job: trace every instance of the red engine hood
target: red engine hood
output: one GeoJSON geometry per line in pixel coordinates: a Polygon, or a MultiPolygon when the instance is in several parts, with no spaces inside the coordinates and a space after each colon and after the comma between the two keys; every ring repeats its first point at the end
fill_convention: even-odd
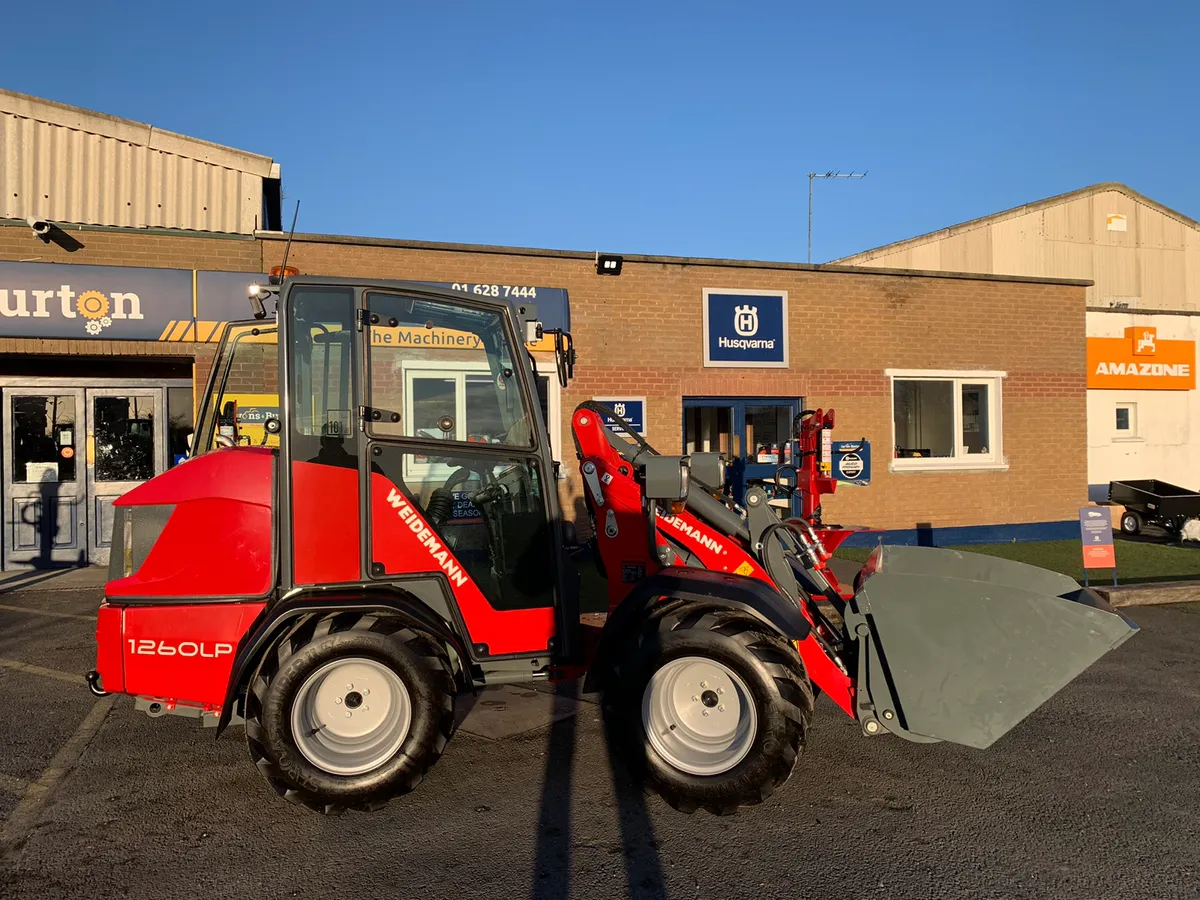
{"type": "MultiPolygon", "coordinates": [[[[276,578],[273,514],[275,452],[265,448],[229,448],[204,454],[162,474],[123,495],[114,504],[118,509],[118,524],[129,518],[130,558],[135,569],[131,575],[108,582],[105,597],[117,604],[125,597],[131,600],[246,599],[265,597],[275,586],[276,578]],[[140,516],[137,508],[159,507],[140,516]]],[[[126,557],[126,528],[114,525],[111,553],[126,557]]]]}

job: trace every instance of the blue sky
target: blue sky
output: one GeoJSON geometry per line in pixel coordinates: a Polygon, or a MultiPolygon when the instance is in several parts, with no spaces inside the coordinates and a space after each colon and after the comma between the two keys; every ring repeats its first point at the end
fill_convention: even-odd
{"type": "Polygon", "coordinates": [[[817,183],[812,259],[818,263],[1100,181],[1119,180],[1171,207],[1200,219],[1200,185],[1194,165],[1200,134],[1194,62],[1200,26],[1200,3],[1091,0],[991,3],[936,2],[776,3],[374,3],[102,3],[61,0],[55,4],[11,3],[3,14],[0,86],[272,156],[283,167],[287,223],[299,198],[301,231],[572,249],[805,261],[808,171],[868,170],[865,180],[817,183]]]}

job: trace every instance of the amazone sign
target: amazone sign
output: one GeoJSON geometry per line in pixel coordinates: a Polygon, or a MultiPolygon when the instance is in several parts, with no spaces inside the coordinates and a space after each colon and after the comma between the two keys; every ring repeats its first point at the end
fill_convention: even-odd
{"type": "Polygon", "coordinates": [[[1191,390],[1196,389],[1196,347],[1194,341],[1159,339],[1155,327],[1126,327],[1124,338],[1087,338],[1088,389],[1191,390]]]}

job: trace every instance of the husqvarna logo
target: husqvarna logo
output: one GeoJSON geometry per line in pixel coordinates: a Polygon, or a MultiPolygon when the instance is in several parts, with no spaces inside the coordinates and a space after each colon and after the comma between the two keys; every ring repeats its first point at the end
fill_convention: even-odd
{"type": "Polygon", "coordinates": [[[66,319],[82,319],[83,331],[95,337],[116,320],[143,320],[139,295],[129,292],[113,292],[111,296],[96,290],[87,290],[77,293],[69,284],[63,284],[56,290],[41,290],[0,288],[0,317],[15,318],[51,319],[59,315],[66,319]]]}
{"type": "Polygon", "coordinates": [[[734,326],[737,334],[744,337],[750,337],[756,334],[759,328],[758,315],[758,310],[756,306],[747,305],[735,307],[734,326]]]}
{"type": "Polygon", "coordinates": [[[704,366],[749,367],[788,367],[787,341],[788,333],[787,291],[704,288],[703,292],[704,366]]]}

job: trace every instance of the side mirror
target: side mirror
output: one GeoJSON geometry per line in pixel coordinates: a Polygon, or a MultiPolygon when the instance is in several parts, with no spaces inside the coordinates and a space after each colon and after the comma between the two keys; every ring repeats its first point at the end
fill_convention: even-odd
{"type": "Polygon", "coordinates": [[[576,352],[574,348],[572,335],[568,332],[560,330],[553,331],[555,338],[555,348],[556,366],[560,385],[565,388],[574,376],[574,369],[576,361],[576,352]]]}

